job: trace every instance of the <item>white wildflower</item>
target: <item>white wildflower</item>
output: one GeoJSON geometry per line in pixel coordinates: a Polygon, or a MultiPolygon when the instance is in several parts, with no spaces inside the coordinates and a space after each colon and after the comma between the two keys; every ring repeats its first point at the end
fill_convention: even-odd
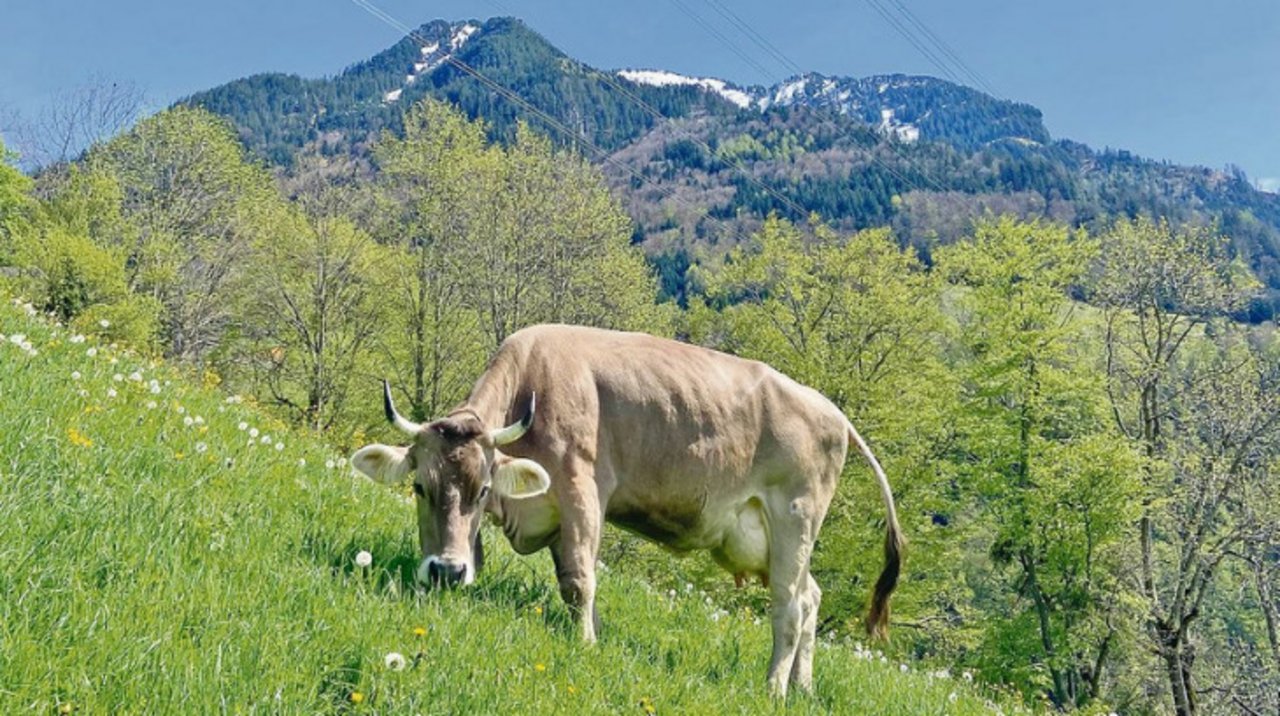
{"type": "Polygon", "coordinates": [[[110,327],[110,322],[106,319],[101,319],[99,322],[100,327],[105,329],[106,328],[110,327]]]}
{"type": "Polygon", "coordinates": [[[966,670],[962,674],[962,678],[967,682],[972,682],[974,678],[972,672],[966,670]]]}
{"type": "Polygon", "coordinates": [[[12,344],[20,346],[21,344],[25,342],[25,334],[13,334],[8,339],[12,344]]]}
{"type": "Polygon", "coordinates": [[[246,431],[248,429],[248,425],[247,422],[241,421],[238,425],[238,430],[242,431],[246,431]]]}
{"type": "Polygon", "coordinates": [[[85,342],[85,335],[77,334],[70,337],[69,342],[73,344],[79,344],[85,342]]]}
{"type": "Polygon", "coordinates": [[[160,394],[161,390],[159,385],[153,382],[154,383],[150,385],[149,390],[152,394],[160,394]]]}
{"type": "Polygon", "coordinates": [[[186,416],[183,421],[184,426],[189,427],[194,424],[194,420],[191,416],[186,416]]]}
{"type": "Polygon", "coordinates": [[[82,378],[82,374],[78,371],[73,371],[71,375],[72,379],[75,380],[79,380],[82,378]]]}
{"type": "Polygon", "coordinates": [[[249,430],[249,434],[251,438],[257,438],[259,434],[259,431],[256,427],[249,430]]]}
{"type": "Polygon", "coordinates": [[[118,394],[115,388],[110,388],[107,392],[107,397],[111,398],[115,398],[118,394]]]}
{"type": "Polygon", "coordinates": [[[282,442],[277,442],[274,447],[276,451],[281,451],[285,448],[282,442]]]}
{"type": "Polygon", "coordinates": [[[198,453],[203,453],[207,451],[208,447],[206,443],[202,442],[198,442],[195,446],[195,451],[198,453]]]}
{"type": "Polygon", "coordinates": [[[97,348],[92,346],[86,350],[86,355],[91,358],[96,356],[98,352],[97,348]]]}
{"type": "Polygon", "coordinates": [[[956,692],[951,692],[948,697],[948,701],[953,704],[957,702],[958,696],[956,692]]]}
{"type": "Polygon", "coordinates": [[[332,459],[328,459],[325,464],[325,468],[332,470],[335,466],[335,461],[332,459]]]}
{"type": "Polygon", "coordinates": [[[153,410],[157,408],[157,403],[153,400],[154,401],[149,401],[146,405],[147,409],[153,410]]]}
{"type": "Polygon", "coordinates": [[[142,373],[135,371],[128,376],[130,381],[137,382],[141,382],[143,379],[142,373]]]}
{"type": "Polygon", "coordinates": [[[116,373],[112,376],[112,380],[116,382],[121,382],[124,380],[124,376],[120,373],[116,373]]]}
{"type": "Polygon", "coordinates": [[[360,567],[366,568],[372,565],[372,555],[368,551],[361,550],[355,557],[355,564],[360,567]]]}
{"type": "Polygon", "coordinates": [[[910,670],[909,664],[903,663],[899,667],[900,673],[908,673],[910,670]]]}
{"type": "Polygon", "coordinates": [[[298,463],[299,467],[304,467],[306,466],[306,462],[305,458],[299,458],[298,463]]]}
{"type": "Polygon", "coordinates": [[[262,444],[267,445],[271,444],[271,439],[269,435],[261,435],[260,441],[262,444]]]}
{"type": "Polygon", "coordinates": [[[404,656],[397,652],[391,652],[386,655],[384,662],[387,669],[394,671],[402,671],[406,666],[406,660],[404,656]]]}

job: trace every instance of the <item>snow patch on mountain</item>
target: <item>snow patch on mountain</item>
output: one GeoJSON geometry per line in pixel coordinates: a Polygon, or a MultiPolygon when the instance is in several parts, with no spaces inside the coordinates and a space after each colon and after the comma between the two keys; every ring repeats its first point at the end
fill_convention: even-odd
{"type": "Polygon", "coordinates": [[[667,86],[697,86],[717,94],[741,108],[749,108],[752,103],[752,97],[744,91],[733,87],[723,80],[711,78],[697,78],[659,70],[622,70],[617,72],[618,76],[634,83],[660,87],[667,86]]]}
{"type": "Polygon", "coordinates": [[[456,51],[464,45],[481,28],[470,23],[450,27],[449,52],[442,51],[440,41],[422,45],[419,49],[420,59],[412,63],[410,70],[405,76],[402,87],[383,93],[383,103],[391,103],[397,101],[402,94],[404,88],[414,84],[418,78],[433,71],[448,61],[456,51]]]}
{"type": "Polygon", "coordinates": [[[457,51],[475,32],[479,30],[479,27],[468,23],[453,32],[450,43],[452,51],[457,51]]]}

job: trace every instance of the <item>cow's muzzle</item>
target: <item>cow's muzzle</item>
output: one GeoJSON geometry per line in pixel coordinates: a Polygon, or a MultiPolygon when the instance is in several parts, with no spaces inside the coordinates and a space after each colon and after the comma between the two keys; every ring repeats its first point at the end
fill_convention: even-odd
{"type": "Polygon", "coordinates": [[[432,587],[452,587],[468,584],[472,581],[470,566],[464,562],[456,562],[433,556],[425,559],[418,569],[416,576],[419,582],[432,587]]]}

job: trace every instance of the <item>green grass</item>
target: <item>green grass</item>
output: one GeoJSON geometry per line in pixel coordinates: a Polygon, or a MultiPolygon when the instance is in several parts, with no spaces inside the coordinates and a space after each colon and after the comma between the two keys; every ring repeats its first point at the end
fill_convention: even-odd
{"type": "Polygon", "coordinates": [[[474,589],[450,593],[421,593],[410,581],[418,559],[413,510],[399,495],[354,476],[344,458],[309,436],[293,432],[248,405],[186,380],[180,372],[131,353],[83,342],[5,299],[0,311],[0,544],[0,712],[54,713],[65,707],[81,713],[644,713],[644,703],[660,713],[990,714],[981,693],[959,679],[930,677],[919,668],[858,658],[848,645],[823,645],[815,660],[815,692],[769,703],[762,683],[770,642],[768,628],[746,613],[719,617],[697,592],[671,597],[615,570],[602,573],[600,602],[605,625],[597,646],[577,644],[555,590],[549,558],[516,558],[493,532],[486,535],[491,560],[474,589]],[[393,672],[383,661],[390,651],[405,654],[409,667],[393,672]],[[373,566],[364,571],[353,564],[359,550],[373,553],[373,566]],[[8,338],[22,333],[37,353],[34,357],[8,338]],[[252,440],[242,422],[271,437],[252,440]]]}

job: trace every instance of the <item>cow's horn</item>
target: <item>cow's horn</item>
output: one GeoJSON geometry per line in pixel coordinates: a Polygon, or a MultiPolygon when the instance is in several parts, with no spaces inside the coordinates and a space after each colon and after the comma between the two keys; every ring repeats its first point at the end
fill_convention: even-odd
{"type": "Polygon", "coordinates": [[[522,419],[510,425],[503,428],[492,430],[489,435],[490,439],[496,447],[514,442],[524,435],[531,426],[533,422],[536,404],[536,394],[531,394],[530,402],[528,410],[522,419]]]}
{"type": "Polygon", "coordinates": [[[397,428],[410,435],[417,435],[422,429],[421,425],[408,420],[399,414],[396,410],[393,403],[392,396],[388,381],[383,380],[384,390],[384,409],[387,419],[397,428]]]}

